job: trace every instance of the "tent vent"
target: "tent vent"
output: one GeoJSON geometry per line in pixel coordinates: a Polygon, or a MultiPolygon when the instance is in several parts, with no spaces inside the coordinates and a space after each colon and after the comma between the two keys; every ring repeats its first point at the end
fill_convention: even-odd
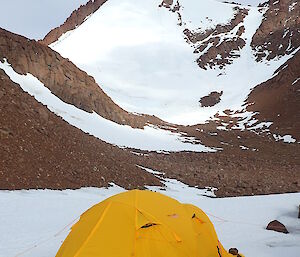
{"type": "Polygon", "coordinates": [[[149,228],[149,227],[157,225],[156,223],[148,223],[144,225],[140,228],[149,228]]]}
{"type": "Polygon", "coordinates": [[[197,214],[193,214],[192,219],[194,219],[202,224],[204,223],[206,223],[195,215],[197,214]]]}

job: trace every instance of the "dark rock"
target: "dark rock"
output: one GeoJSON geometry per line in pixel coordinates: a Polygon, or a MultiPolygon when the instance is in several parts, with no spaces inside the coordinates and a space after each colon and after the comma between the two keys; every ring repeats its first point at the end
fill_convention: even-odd
{"type": "Polygon", "coordinates": [[[200,102],[201,106],[204,107],[211,107],[215,105],[220,102],[221,98],[222,94],[223,96],[223,91],[219,92],[214,91],[212,92],[207,96],[202,97],[199,102],[200,102]]]}
{"type": "Polygon", "coordinates": [[[237,256],[238,254],[238,249],[236,248],[230,248],[229,251],[230,254],[237,256]]]}
{"type": "Polygon", "coordinates": [[[287,234],[289,233],[285,226],[283,224],[276,220],[273,220],[273,221],[269,223],[266,229],[268,230],[272,230],[278,232],[287,234]]]}

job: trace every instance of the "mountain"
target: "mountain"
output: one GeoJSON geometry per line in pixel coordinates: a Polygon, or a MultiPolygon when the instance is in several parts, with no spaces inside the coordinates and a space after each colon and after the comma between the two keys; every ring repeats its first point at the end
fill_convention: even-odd
{"type": "Polygon", "coordinates": [[[283,1],[279,4],[275,1],[270,1],[266,6],[254,7],[223,3],[209,0],[205,4],[188,1],[126,1],[120,4],[112,0],[103,4],[100,8],[87,18],[85,22],[73,30],[68,31],[50,46],[90,75],[94,77],[97,83],[102,85],[103,90],[119,105],[128,111],[153,115],[172,123],[187,125],[198,124],[210,119],[217,113],[221,114],[225,110],[242,111],[248,95],[254,87],[270,79],[278,68],[294,55],[299,47],[299,20],[297,16],[300,7],[292,1],[283,1]],[[211,107],[199,106],[202,98],[212,99],[211,107]],[[211,94],[217,96],[216,102],[211,94]]]}
{"type": "Polygon", "coordinates": [[[120,2],[115,0],[94,0],[73,12],[63,25],[53,30],[41,41],[30,40],[0,29],[1,111],[1,161],[4,165],[0,172],[2,189],[31,188],[77,188],[83,186],[103,186],[112,182],[127,188],[131,188],[160,183],[156,175],[148,172],[146,167],[162,172],[164,178],[175,178],[187,184],[201,188],[210,187],[218,188],[217,196],[227,196],[295,192],[300,190],[299,77],[299,5],[296,0],[272,1],[256,6],[245,6],[238,3],[228,3],[212,0],[202,2],[183,0],[146,1],[128,0],[120,2]]]}

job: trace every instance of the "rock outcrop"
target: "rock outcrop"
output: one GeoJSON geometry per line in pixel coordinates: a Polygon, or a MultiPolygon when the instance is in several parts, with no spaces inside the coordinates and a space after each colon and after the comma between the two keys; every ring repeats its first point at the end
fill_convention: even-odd
{"type": "Polygon", "coordinates": [[[30,73],[37,78],[58,97],[65,102],[73,105],[85,111],[90,112],[94,111],[104,118],[108,119],[120,124],[129,125],[133,127],[143,127],[147,122],[160,123],[160,121],[152,116],[141,116],[132,114],[127,112],[114,103],[103,91],[93,78],[83,71],[78,68],[69,60],[64,58],[47,46],[21,36],[14,34],[0,28],[0,60],[7,59],[17,73],[22,74],[30,73]]]}
{"type": "Polygon", "coordinates": [[[285,226],[280,222],[276,220],[274,220],[268,224],[266,228],[268,230],[270,230],[278,232],[287,234],[289,233],[285,226]]]}
{"type": "Polygon", "coordinates": [[[221,96],[223,95],[223,91],[219,92],[214,91],[209,94],[209,95],[202,97],[199,101],[202,107],[210,107],[214,106],[221,101],[221,96]]]}
{"type": "Polygon", "coordinates": [[[69,31],[74,29],[85,21],[88,16],[92,14],[100,8],[107,0],[90,0],[87,4],[83,5],[80,6],[77,10],[73,11],[69,18],[60,26],[50,31],[40,42],[46,45],[49,45],[54,42],[58,40],[60,36],[69,31]]]}
{"type": "Polygon", "coordinates": [[[242,256],[238,254],[240,253],[239,252],[237,248],[230,248],[229,251],[229,253],[235,256],[240,257],[242,256]]]}
{"type": "Polygon", "coordinates": [[[261,61],[263,59],[271,60],[275,58],[283,56],[291,53],[300,46],[300,15],[299,17],[300,9],[300,5],[299,1],[295,0],[270,0],[267,5],[268,9],[264,15],[264,19],[259,28],[256,32],[252,40],[251,44],[252,48],[256,51],[256,55],[257,61],[261,61]]]}
{"type": "Polygon", "coordinates": [[[215,28],[202,32],[192,31],[188,29],[184,29],[184,33],[188,42],[194,45],[195,50],[194,51],[195,54],[200,54],[197,60],[198,65],[203,69],[212,68],[215,66],[222,68],[226,65],[232,63],[234,58],[240,57],[239,52],[246,44],[245,40],[241,37],[245,31],[245,27],[243,25],[243,21],[248,14],[248,10],[237,7],[235,7],[236,14],[235,15],[228,24],[218,24],[215,28]],[[232,32],[236,30],[235,35],[232,35],[232,32]]]}

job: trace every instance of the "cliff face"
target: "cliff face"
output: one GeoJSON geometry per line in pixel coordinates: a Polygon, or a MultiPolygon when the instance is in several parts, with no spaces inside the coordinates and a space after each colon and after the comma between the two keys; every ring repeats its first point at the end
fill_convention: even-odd
{"type": "Polygon", "coordinates": [[[134,127],[143,127],[147,121],[151,120],[159,124],[158,118],[139,116],[128,113],[115,104],[103,91],[91,76],[81,70],[68,60],[62,57],[56,52],[44,45],[37,42],[9,32],[0,28],[0,59],[6,58],[13,67],[15,71],[21,74],[29,73],[33,75],[37,78],[57,96],[63,101],[74,105],[79,108],[88,112],[94,111],[103,117],[120,124],[130,125],[134,127]]]}
{"type": "Polygon", "coordinates": [[[85,21],[87,17],[99,9],[107,0],[91,0],[85,5],[81,5],[77,10],[73,11],[69,18],[60,26],[50,31],[40,42],[46,45],[48,45],[58,40],[59,37],[68,31],[75,29],[76,27],[80,25],[85,21]]]}

